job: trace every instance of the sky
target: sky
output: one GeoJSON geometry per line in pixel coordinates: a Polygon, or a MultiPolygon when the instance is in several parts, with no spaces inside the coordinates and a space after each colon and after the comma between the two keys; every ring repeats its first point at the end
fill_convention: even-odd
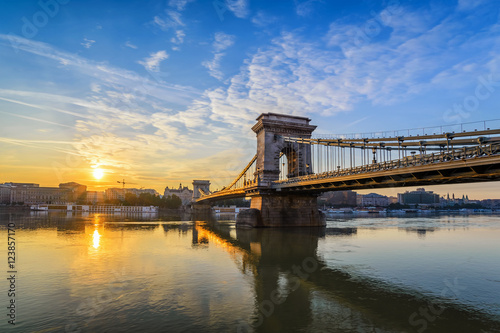
{"type": "MultiPolygon", "coordinates": [[[[266,0],[177,0],[155,1],[3,0],[0,6],[0,182],[34,182],[46,187],[72,181],[87,185],[89,190],[102,190],[124,179],[127,187],[153,188],[162,193],[166,186],[190,185],[193,179],[210,179],[213,190],[229,184],[256,152],[256,140],[251,128],[259,114],[270,112],[308,116],[317,127],[315,134],[357,133],[437,126],[496,119],[500,118],[500,8],[497,1],[477,0],[438,1],[394,0],[386,1],[266,0]]],[[[500,198],[497,182],[479,184],[427,187],[439,193],[469,194],[470,198],[500,198]]],[[[393,195],[408,189],[387,189],[376,192],[393,195]]]]}

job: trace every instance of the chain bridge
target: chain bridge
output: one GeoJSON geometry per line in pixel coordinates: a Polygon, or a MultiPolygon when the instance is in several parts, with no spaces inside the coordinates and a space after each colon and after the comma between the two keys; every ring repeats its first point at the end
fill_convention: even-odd
{"type": "Polygon", "coordinates": [[[327,191],[463,183],[500,180],[500,120],[496,120],[409,130],[361,134],[312,136],[316,126],[310,124],[311,119],[304,117],[268,113],[260,115],[252,129],[257,135],[257,153],[231,183],[217,192],[210,192],[207,187],[194,189],[198,194],[196,200],[198,204],[239,197],[251,197],[251,209],[238,214],[237,226],[321,226],[325,224],[324,216],[318,211],[316,200],[320,193],[327,191]]]}

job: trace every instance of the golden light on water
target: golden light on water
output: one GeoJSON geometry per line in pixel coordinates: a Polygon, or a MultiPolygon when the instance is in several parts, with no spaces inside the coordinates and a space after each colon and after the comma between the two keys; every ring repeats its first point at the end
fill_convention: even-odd
{"type": "Polygon", "coordinates": [[[252,250],[248,251],[232,244],[232,243],[222,238],[213,232],[201,226],[197,225],[195,227],[198,233],[198,239],[204,239],[208,240],[208,243],[213,244],[218,247],[221,248],[230,255],[230,256],[237,264],[241,271],[245,272],[249,268],[254,272],[252,273],[257,274],[256,268],[256,264],[259,260],[261,255],[260,244],[257,247],[257,244],[251,245],[252,250]],[[254,251],[254,248],[258,249],[258,251],[254,251]]]}
{"type": "Polygon", "coordinates": [[[104,172],[103,170],[99,168],[95,168],[93,172],[93,175],[95,179],[99,180],[104,176],[104,172]]]}
{"type": "Polygon", "coordinates": [[[93,246],[96,250],[98,248],[100,244],[99,244],[101,236],[98,231],[99,230],[95,229],[93,235],[93,246]]]}

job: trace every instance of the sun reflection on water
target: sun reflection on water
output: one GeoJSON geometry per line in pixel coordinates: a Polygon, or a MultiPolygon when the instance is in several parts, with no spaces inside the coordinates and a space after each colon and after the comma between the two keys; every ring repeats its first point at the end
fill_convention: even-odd
{"type": "Polygon", "coordinates": [[[98,249],[101,236],[98,231],[99,230],[95,229],[93,235],[93,247],[96,249],[98,249]]]}

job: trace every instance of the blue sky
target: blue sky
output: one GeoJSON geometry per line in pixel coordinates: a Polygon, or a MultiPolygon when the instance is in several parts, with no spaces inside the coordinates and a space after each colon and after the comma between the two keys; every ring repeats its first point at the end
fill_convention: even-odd
{"type": "MultiPolygon", "coordinates": [[[[211,179],[215,189],[228,183],[255,153],[255,136],[250,129],[260,112],[273,112],[309,116],[318,127],[317,133],[351,133],[444,125],[500,118],[500,10],[497,2],[483,0],[437,1],[359,1],[293,0],[261,1],[251,0],[81,1],[74,0],[22,1],[7,0],[0,3],[0,181],[36,181],[44,185],[56,185],[62,181],[78,181],[96,189],[106,187],[123,178],[142,186],[159,189],[195,179],[211,179]],[[92,177],[92,168],[102,168],[107,176],[98,181],[92,177]]],[[[495,183],[468,188],[487,188],[489,194],[496,194],[495,183]]]]}

